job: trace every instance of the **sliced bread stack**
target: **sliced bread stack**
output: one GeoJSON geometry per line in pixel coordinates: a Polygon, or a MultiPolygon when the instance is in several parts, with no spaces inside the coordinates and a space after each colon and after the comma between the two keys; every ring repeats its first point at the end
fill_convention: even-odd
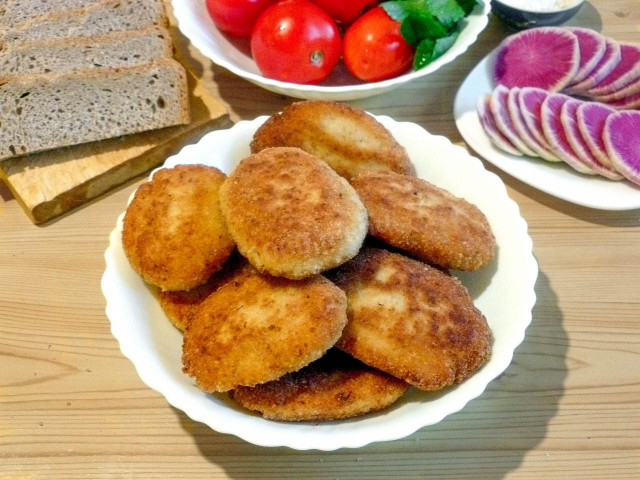
{"type": "Polygon", "coordinates": [[[0,67],[0,160],[31,153],[110,138],[148,130],[189,123],[189,102],[185,69],[172,58],[172,47],[162,0],[5,0],[0,7],[0,67]],[[46,10],[44,16],[35,14],[46,10]]]}

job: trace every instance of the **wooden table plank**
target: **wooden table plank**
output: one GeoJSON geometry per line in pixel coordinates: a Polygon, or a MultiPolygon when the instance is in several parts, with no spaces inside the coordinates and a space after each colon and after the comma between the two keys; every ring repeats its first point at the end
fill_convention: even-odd
{"type": "MultiPolygon", "coordinates": [[[[509,368],[479,398],[438,424],[421,430],[406,439],[329,453],[260,448],[192,421],[143,384],[110,333],[99,284],[108,234],[137,184],[130,184],[45,227],[34,227],[5,188],[0,190],[0,479],[100,478],[281,479],[338,478],[342,479],[385,478],[543,479],[566,478],[597,479],[639,479],[640,473],[640,372],[640,211],[604,212],[576,206],[542,193],[488,166],[505,181],[510,196],[518,203],[534,241],[534,252],[540,265],[532,323],[509,368]]],[[[467,54],[435,74],[386,95],[354,102],[370,111],[421,124],[430,131],[462,144],[451,114],[454,93],[469,70],[509,32],[495,19],[467,54]]],[[[263,90],[203,60],[195,50],[182,50],[211,92],[220,95],[236,120],[274,113],[293,100],[263,90]]],[[[640,41],[640,8],[635,0],[593,1],[586,4],[572,24],[590,26],[624,41],[640,41]]]]}

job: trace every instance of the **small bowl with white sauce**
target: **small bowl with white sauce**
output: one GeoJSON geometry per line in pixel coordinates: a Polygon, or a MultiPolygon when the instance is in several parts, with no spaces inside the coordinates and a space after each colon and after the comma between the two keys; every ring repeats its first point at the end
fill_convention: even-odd
{"type": "Polygon", "coordinates": [[[543,26],[559,25],[567,21],[575,15],[581,7],[585,0],[492,0],[492,12],[507,24],[516,28],[521,29],[543,26]]]}

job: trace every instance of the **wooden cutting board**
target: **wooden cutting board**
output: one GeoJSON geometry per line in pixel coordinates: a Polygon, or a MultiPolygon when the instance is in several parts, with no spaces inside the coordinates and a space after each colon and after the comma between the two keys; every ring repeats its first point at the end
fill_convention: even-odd
{"type": "Polygon", "coordinates": [[[222,102],[208,93],[200,81],[188,72],[192,123],[186,125],[147,132],[40,153],[0,162],[0,175],[32,221],[37,224],[45,222],[85,203],[111,189],[147,171],[181,149],[184,145],[195,142],[205,133],[214,129],[227,127],[231,125],[227,110],[222,102]]]}

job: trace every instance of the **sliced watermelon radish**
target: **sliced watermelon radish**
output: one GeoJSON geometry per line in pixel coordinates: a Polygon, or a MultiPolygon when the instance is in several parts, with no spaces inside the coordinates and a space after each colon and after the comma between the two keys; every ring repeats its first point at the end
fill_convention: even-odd
{"type": "Polygon", "coordinates": [[[638,71],[638,78],[619,90],[615,91],[612,93],[605,95],[598,95],[594,97],[594,101],[595,100],[606,103],[624,99],[631,96],[636,93],[640,92],[640,68],[638,71]]]}
{"type": "Polygon", "coordinates": [[[508,112],[512,123],[520,139],[532,150],[540,157],[549,161],[560,161],[551,151],[547,149],[539,142],[535,138],[527,126],[520,110],[519,103],[520,89],[516,87],[509,90],[507,101],[508,107],[508,112]]]}
{"type": "Polygon", "coordinates": [[[571,83],[577,83],[585,79],[594,69],[598,64],[604,55],[606,50],[606,38],[593,30],[584,28],[571,27],[567,29],[577,36],[579,45],[580,61],[578,70],[571,81],[571,83]]]}
{"type": "Polygon", "coordinates": [[[613,168],[606,150],[603,139],[603,134],[605,122],[609,115],[615,112],[615,110],[599,103],[593,102],[585,102],[577,108],[576,115],[578,127],[582,137],[592,153],[602,165],[613,168]]]}
{"type": "Polygon", "coordinates": [[[522,154],[498,129],[489,105],[490,101],[490,96],[487,95],[479,99],[477,106],[477,111],[481,123],[485,132],[493,144],[503,151],[514,155],[521,156],[522,154]]]}
{"type": "Polygon", "coordinates": [[[593,175],[596,172],[588,166],[576,155],[566,137],[561,119],[561,113],[564,103],[572,99],[568,96],[560,94],[550,94],[541,106],[541,118],[543,130],[553,152],[566,163],[579,172],[593,175]]]}
{"type": "Polygon", "coordinates": [[[541,121],[541,106],[544,101],[548,97],[549,93],[544,90],[532,87],[521,88],[518,100],[521,113],[527,127],[536,140],[547,150],[552,151],[543,131],[541,121]]]}
{"type": "Polygon", "coordinates": [[[494,66],[494,81],[509,88],[530,86],[552,91],[559,91],[566,87],[578,71],[580,60],[578,37],[566,29],[555,27],[542,27],[523,31],[506,38],[499,47],[494,66]]]}
{"type": "Polygon", "coordinates": [[[611,39],[606,39],[606,48],[605,53],[601,60],[591,73],[583,80],[579,82],[571,84],[566,90],[567,93],[576,94],[583,94],[598,83],[613,71],[621,60],[621,47],[617,42],[611,39]]]}
{"type": "Polygon", "coordinates": [[[609,156],[614,167],[631,182],[640,185],[640,137],[637,132],[640,132],[640,111],[626,111],[613,114],[608,117],[605,123],[603,138],[609,156]]]}
{"type": "Polygon", "coordinates": [[[624,110],[628,109],[628,110],[640,108],[640,91],[622,99],[607,102],[608,105],[616,109],[620,110],[624,110]]]}
{"type": "Polygon", "coordinates": [[[621,44],[621,59],[615,69],[611,71],[608,75],[595,85],[588,90],[589,96],[597,96],[610,94],[623,88],[633,81],[640,77],[640,47],[632,44],[621,44]]]}
{"type": "Polygon", "coordinates": [[[524,143],[519,136],[510,118],[508,107],[508,97],[509,89],[499,84],[493,91],[489,105],[499,131],[510,140],[510,141],[519,151],[528,156],[536,157],[538,155],[524,143]]]}
{"type": "Polygon", "coordinates": [[[617,171],[602,164],[592,153],[581,134],[577,122],[577,110],[584,102],[576,100],[568,100],[562,106],[560,119],[563,126],[565,135],[575,154],[582,162],[597,173],[607,178],[614,180],[619,180],[623,178],[617,171]]]}

